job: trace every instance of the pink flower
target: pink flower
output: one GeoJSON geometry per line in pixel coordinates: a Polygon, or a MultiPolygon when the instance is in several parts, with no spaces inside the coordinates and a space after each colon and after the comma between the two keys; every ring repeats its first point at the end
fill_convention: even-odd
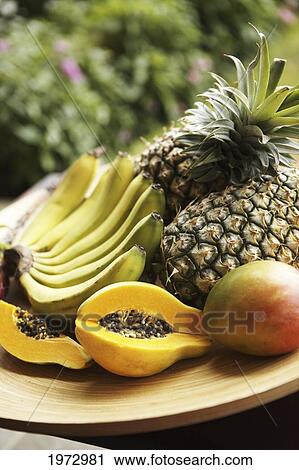
{"type": "Polygon", "coordinates": [[[10,46],[7,40],[3,39],[0,38],[0,53],[3,53],[8,51],[10,47],[10,46]]]}
{"type": "Polygon", "coordinates": [[[206,71],[211,70],[213,63],[212,65],[212,61],[210,58],[198,57],[194,62],[194,67],[201,71],[206,71]]]}
{"type": "Polygon", "coordinates": [[[212,62],[210,59],[206,58],[199,57],[193,61],[192,65],[187,75],[187,79],[192,83],[195,84],[200,82],[202,78],[203,72],[205,72],[211,69],[212,67],[212,62]]]}
{"type": "Polygon", "coordinates": [[[198,83],[201,80],[202,74],[200,71],[196,70],[192,67],[189,71],[187,77],[189,81],[190,82],[194,84],[198,83]]]}
{"type": "Polygon", "coordinates": [[[75,59],[68,57],[70,58],[66,58],[61,61],[60,66],[62,71],[71,81],[75,83],[80,83],[83,79],[84,81],[84,75],[80,68],[79,64],[75,61],[75,59]]]}
{"type": "Polygon", "coordinates": [[[296,20],[296,15],[292,10],[287,7],[281,7],[279,10],[279,16],[283,22],[287,24],[291,24],[295,22],[296,20]]]}

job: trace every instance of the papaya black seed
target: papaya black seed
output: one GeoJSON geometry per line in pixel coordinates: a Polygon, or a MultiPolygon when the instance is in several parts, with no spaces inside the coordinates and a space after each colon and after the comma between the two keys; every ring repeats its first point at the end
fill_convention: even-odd
{"type": "Polygon", "coordinates": [[[126,337],[142,339],[143,338],[149,339],[154,337],[161,338],[173,332],[172,326],[165,320],[137,311],[130,309],[131,310],[118,311],[112,312],[106,315],[99,320],[100,325],[108,330],[119,334],[126,337]]]}
{"type": "Polygon", "coordinates": [[[47,324],[46,319],[40,316],[32,314],[21,309],[16,310],[16,324],[18,328],[21,332],[27,336],[37,340],[42,339],[60,337],[60,332],[50,329],[47,324]]]}

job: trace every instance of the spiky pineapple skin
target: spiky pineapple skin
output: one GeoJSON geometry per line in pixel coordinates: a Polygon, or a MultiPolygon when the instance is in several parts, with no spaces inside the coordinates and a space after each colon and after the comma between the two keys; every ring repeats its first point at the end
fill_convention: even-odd
{"type": "Polygon", "coordinates": [[[159,183],[165,191],[166,201],[166,220],[171,221],[180,210],[186,207],[186,205],[196,198],[201,198],[207,195],[211,188],[221,189],[221,185],[220,181],[213,182],[213,184],[200,184],[187,176],[193,162],[192,156],[183,153],[184,145],[175,140],[185,131],[178,127],[173,127],[160,136],[155,138],[152,143],[148,143],[145,149],[140,155],[135,158],[135,167],[136,173],[144,172],[150,174],[155,183],[159,183]]]}
{"type": "Polygon", "coordinates": [[[163,280],[167,289],[171,291],[184,301],[198,307],[203,306],[208,293],[215,283],[230,270],[252,261],[263,259],[269,259],[281,261],[299,268],[299,177],[296,170],[287,170],[279,173],[276,177],[264,176],[257,180],[253,180],[241,186],[229,185],[223,192],[213,193],[199,202],[193,202],[183,210],[165,230],[161,246],[165,269],[163,280]]]}

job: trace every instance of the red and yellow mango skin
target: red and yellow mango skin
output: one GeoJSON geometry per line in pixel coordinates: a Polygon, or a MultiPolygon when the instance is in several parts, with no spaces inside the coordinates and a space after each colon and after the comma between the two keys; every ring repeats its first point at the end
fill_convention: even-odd
{"type": "Polygon", "coordinates": [[[239,267],[225,275],[213,288],[209,295],[204,309],[203,324],[207,333],[224,345],[230,348],[244,353],[261,356],[273,356],[291,352],[299,348],[299,272],[293,267],[277,261],[266,260],[253,262],[239,267]]]}

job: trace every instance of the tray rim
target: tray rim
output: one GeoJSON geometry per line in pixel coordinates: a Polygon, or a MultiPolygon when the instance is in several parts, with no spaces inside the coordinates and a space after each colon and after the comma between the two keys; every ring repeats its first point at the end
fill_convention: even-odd
{"type": "Polygon", "coordinates": [[[258,398],[254,393],[249,393],[248,396],[235,400],[220,403],[214,406],[195,410],[191,410],[149,418],[107,422],[90,422],[50,423],[39,421],[28,421],[0,417],[0,427],[13,430],[34,433],[62,436],[90,437],[95,436],[99,437],[128,435],[167,430],[197,424],[203,423],[230,416],[259,407],[299,391],[299,377],[267,390],[258,393],[258,398]]]}

